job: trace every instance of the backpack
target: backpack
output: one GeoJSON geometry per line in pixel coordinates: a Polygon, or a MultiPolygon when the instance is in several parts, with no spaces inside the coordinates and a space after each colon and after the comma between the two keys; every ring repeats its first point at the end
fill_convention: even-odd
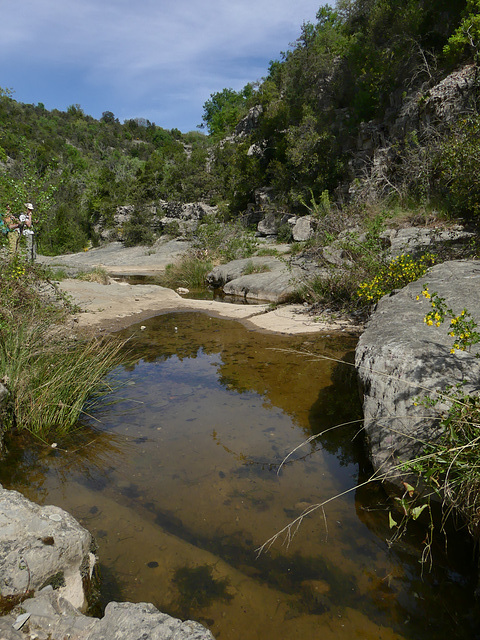
{"type": "Polygon", "coordinates": [[[9,231],[9,229],[7,225],[5,224],[4,220],[0,218],[0,233],[4,235],[7,235],[9,231]]]}

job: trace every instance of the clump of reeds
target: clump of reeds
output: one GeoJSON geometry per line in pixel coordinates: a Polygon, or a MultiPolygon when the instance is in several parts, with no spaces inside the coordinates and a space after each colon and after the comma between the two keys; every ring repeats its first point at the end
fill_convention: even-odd
{"type": "Polygon", "coordinates": [[[205,287],[206,276],[213,268],[213,261],[209,256],[208,251],[192,250],[184,255],[175,263],[167,265],[165,272],[158,279],[158,283],[162,286],[170,288],[185,287],[185,288],[198,290],[205,287]]]}
{"type": "Polygon", "coordinates": [[[2,410],[3,429],[27,430],[42,437],[50,432],[64,434],[74,427],[79,417],[102,392],[108,391],[105,375],[121,361],[122,342],[112,339],[90,337],[70,336],[59,329],[68,312],[60,297],[46,300],[41,271],[37,267],[22,263],[16,256],[13,260],[3,260],[0,268],[0,380],[9,392],[7,401],[2,410]]]}

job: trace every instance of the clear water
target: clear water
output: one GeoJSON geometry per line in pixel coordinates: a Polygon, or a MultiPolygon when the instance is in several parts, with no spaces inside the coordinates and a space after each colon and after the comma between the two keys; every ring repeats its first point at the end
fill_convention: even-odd
{"type": "Polygon", "coordinates": [[[151,601],[160,609],[178,617],[200,620],[220,640],[316,639],[361,640],[475,638],[478,619],[472,596],[474,582],[472,549],[460,535],[450,537],[448,557],[441,540],[435,541],[435,570],[423,573],[419,561],[426,525],[417,522],[406,537],[391,548],[387,543],[389,502],[379,486],[358,487],[371,471],[364,455],[358,422],[331,430],[334,425],[357,420],[360,413],[353,367],[297,353],[301,351],[352,361],[355,338],[272,336],[248,330],[239,324],[194,313],[162,315],[125,330],[134,361],[111,374],[113,392],[73,436],[58,443],[58,447],[13,445],[0,471],[0,482],[39,502],[56,504],[70,511],[97,538],[102,577],[102,600],[151,601]],[[304,520],[290,543],[283,537],[258,557],[256,549],[310,506],[347,491],[304,520]],[[282,459],[308,437],[331,429],[295,452],[277,475],[282,459]]]}

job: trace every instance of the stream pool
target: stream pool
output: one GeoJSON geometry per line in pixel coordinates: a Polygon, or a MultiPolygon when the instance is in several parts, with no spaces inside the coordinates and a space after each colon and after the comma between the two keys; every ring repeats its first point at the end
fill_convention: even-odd
{"type": "Polygon", "coordinates": [[[112,391],[74,433],[52,447],[40,444],[12,444],[0,470],[0,481],[6,488],[17,489],[36,502],[59,505],[74,515],[97,538],[102,582],[102,603],[112,600],[147,601],[173,616],[200,620],[220,640],[317,640],[472,639],[478,636],[478,614],[474,602],[474,566],[471,546],[461,534],[452,534],[446,554],[443,538],[433,541],[434,567],[430,572],[419,563],[426,526],[418,521],[400,541],[389,546],[388,514],[392,505],[377,484],[362,485],[371,472],[363,448],[360,407],[353,367],[333,360],[352,362],[356,339],[348,336],[282,336],[250,331],[236,322],[212,318],[198,313],[163,314],[121,332],[129,338],[130,364],[117,368],[110,376],[112,391]],[[339,495],[317,510],[258,555],[258,548],[310,507],[339,495]],[[293,452],[278,473],[282,459],[293,452]],[[313,435],[319,436],[294,450],[313,435]]]}

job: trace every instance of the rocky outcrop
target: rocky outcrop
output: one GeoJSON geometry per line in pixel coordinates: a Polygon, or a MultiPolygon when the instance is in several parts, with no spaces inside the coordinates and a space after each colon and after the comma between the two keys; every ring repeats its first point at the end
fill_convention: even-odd
{"type": "Polygon", "coordinates": [[[33,638],[40,640],[109,640],[214,640],[212,634],[199,623],[192,621],[182,621],[160,612],[156,607],[148,603],[123,603],[111,602],[106,607],[104,617],[100,619],[83,615],[55,592],[51,587],[47,587],[34,598],[24,601],[21,607],[9,615],[0,618],[0,637],[4,640],[22,640],[33,638]]]}
{"type": "MultiPolygon", "coordinates": [[[[440,135],[461,117],[472,110],[472,100],[476,100],[475,93],[478,89],[478,68],[472,63],[454,71],[437,83],[431,75],[426,82],[400,99],[398,95],[392,97],[392,106],[381,121],[375,120],[361,124],[350,163],[352,181],[347,191],[350,197],[363,198],[377,194],[390,192],[396,181],[396,172],[402,163],[400,151],[408,137],[412,135],[418,142],[418,156],[424,150],[428,141],[440,135]]],[[[338,117],[341,122],[344,115],[339,112],[338,117]]],[[[346,146],[345,151],[353,151],[346,146]]]]}
{"type": "MultiPolygon", "coordinates": [[[[217,207],[200,202],[186,203],[159,200],[149,207],[149,228],[159,236],[163,234],[169,234],[175,236],[184,236],[194,231],[202,219],[209,215],[215,215],[218,211],[217,207]]],[[[95,227],[95,231],[102,242],[122,241],[124,227],[136,213],[133,205],[118,206],[114,215],[113,224],[106,225],[105,221],[101,220],[95,227]]]]}
{"type": "Polygon", "coordinates": [[[442,400],[434,407],[421,405],[421,397],[437,397],[449,386],[461,383],[463,392],[478,394],[480,390],[480,360],[475,357],[478,346],[470,352],[450,352],[453,341],[448,335],[448,323],[439,327],[427,326],[423,318],[433,307],[420,293],[426,283],[430,291],[438,293],[455,313],[459,313],[466,307],[476,321],[480,323],[480,261],[450,261],[431,268],[424,277],[401,290],[380,300],[357,346],[355,363],[363,389],[364,405],[364,427],[371,459],[375,470],[382,476],[397,484],[404,478],[400,463],[418,456],[426,443],[434,441],[440,434],[440,415],[448,407],[442,400]]]}
{"type": "Polygon", "coordinates": [[[427,252],[447,251],[452,258],[453,253],[458,257],[468,255],[468,249],[467,245],[475,239],[476,234],[467,230],[461,225],[455,225],[448,228],[435,228],[411,227],[400,229],[390,229],[381,234],[381,238],[389,243],[389,252],[390,257],[395,257],[403,253],[418,256],[427,252]]]}
{"type": "Polygon", "coordinates": [[[235,135],[241,138],[250,135],[255,129],[258,125],[259,118],[263,112],[263,108],[261,104],[259,104],[252,107],[247,114],[236,126],[235,131],[235,135]]]}
{"type": "Polygon", "coordinates": [[[49,584],[53,585],[64,598],[77,608],[84,608],[87,604],[87,595],[91,588],[92,577],[96,558],[92,551],[93,539],[89,532],[79,525],[70,514],[55,506],[40,506],[31,502],[18,492],[5,490],[0,485],[0,592],[2,596],[18,596],[31,591],[36,591],[49,584]]]}

